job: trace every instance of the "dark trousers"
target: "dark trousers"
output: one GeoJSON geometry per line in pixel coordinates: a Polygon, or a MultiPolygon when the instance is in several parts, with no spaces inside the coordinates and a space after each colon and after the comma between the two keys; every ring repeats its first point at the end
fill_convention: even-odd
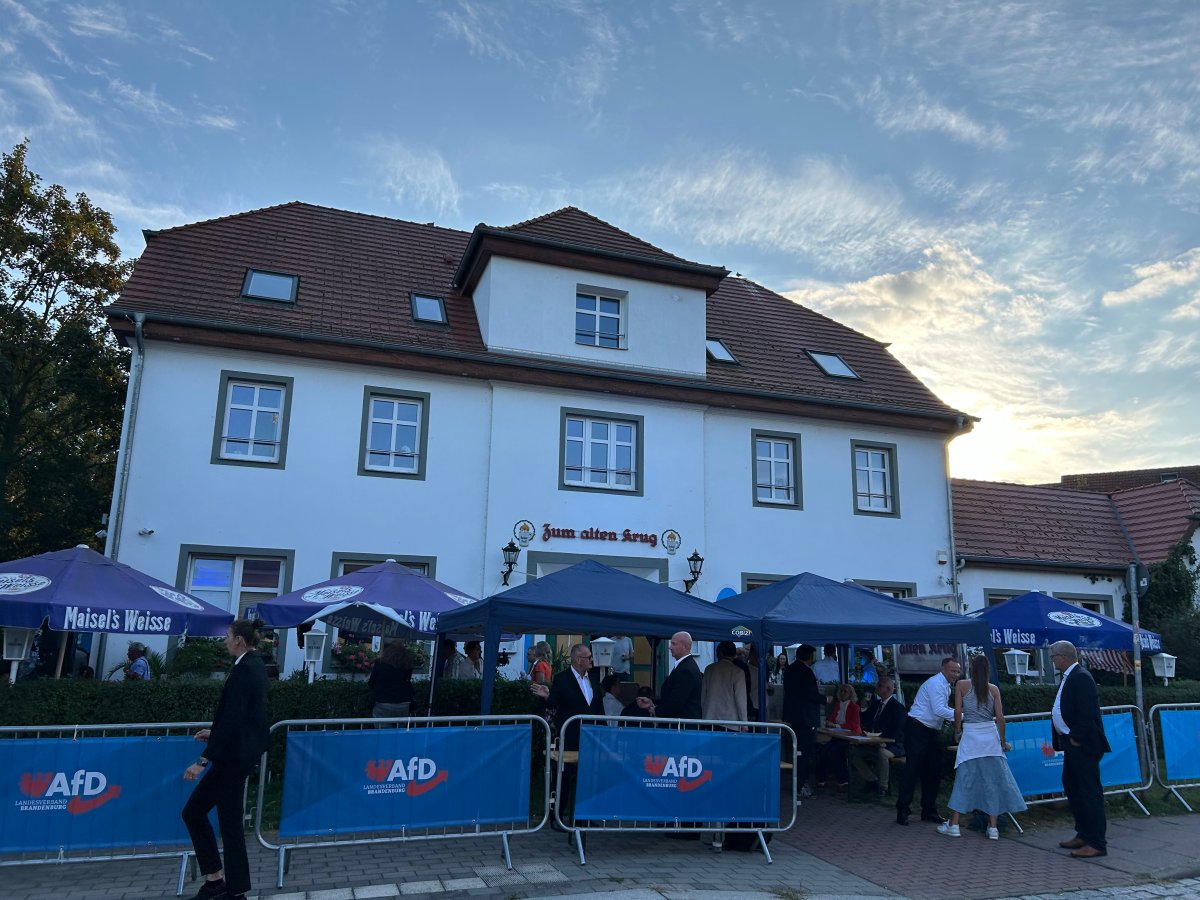
{"type": "Polygon", "coordinates": [[[1090,846],[1098,850],[1106,850],[1106,815],[1100,771],[1100,759],[1088,754],[1081,748],[1071,745],[1068,738],[1063,738],[1067,743],[1064,752],[1064,761],[1062,775],[1063,784],[1074,820],[1077,834],[1090,846]]]}
{"type": "Polygon", "coordinates": [[[243,802],[245,781],[253,767],[253,763],[235,764],[213,762],[206,773],[202,776],[182,810],[182,817],[192,841],[200,872],[205,875],[221,871],[222,864],[215,835],[208,819],[209,812],[215,807],[225,856],[224,873],[227,893],[231,895],[243,894],[250,890],[251,885],[243,825],[243,802]]]}
{"type": "Polygon", "coordinates": [[[798,788],[802,788],[807,785],[810,766],[815,766],[817,749],[815,729],[811,727],[792,723],[791,727],[795,733],[798,754],[795,761],[795,772],[798,788]]]}
{"type": "Polygon", "coordinates": [[[922,815],[937,815],[937,798],[942,772],[942,752],[939,731],[925,726],[910,716],[906,718],[905,731],[906,764],[902,772],[900,789],[896,807],[898,814],[909,816],[918,778],[921,786],[921,805],[922,815]]]}
{"type": "Polygon", "coordinates": [[[849,779],[847,756],[848,746],[846,742],[832,738],[828,743],[821,745],[818,749],[817,777],[819,781],[825,781],[828,773],[832,771],[837,784],[844,785],[848,783],[849,779]]]}

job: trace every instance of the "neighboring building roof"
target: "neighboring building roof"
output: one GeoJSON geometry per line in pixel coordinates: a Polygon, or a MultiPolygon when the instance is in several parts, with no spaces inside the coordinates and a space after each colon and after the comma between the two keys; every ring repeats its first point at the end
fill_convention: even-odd
{"type": "Polygon", "coordinates": [[[1142,562],[1147,564],[1164,561],[1172,547],[1182,539],[1190,539],[1200,524],[1200,487],[1190,481],[1181,480],[1170,482],[1146,485],[1112,494],[1112,498],[1133,541],[1142,562]]]}
{"type": "Polygon", "coordinates": [[[1019,562],[1053,565],[1115,567],[1128,565],[1132,560],[1132,554],[1107,495],[1059,488],[958,479],[951,479],[954,536],[957,556],[973,561],[1019,562]]]}
{"type": "Polygon", "coordinates": [[[1061,476],[1057,486],[1073,489],[1095,491],[1109,493],[1145,485],[1156,484],[1179,479],[1187,479],[1195,483],[1200,483],[1200,465],[1175,467],[1066,475],[1061,476]]]}
{"type": "Polygon", "coordinates": [[[131,332],[130,313],[146,313],[149,337],[400,366],[478,377],[519,378],[569,386],[577,375],[594,389],[743,408],[892,424],[948,433],[969,428],[973,419],[947,406],[888,352],[885,345],[720,268],[682,260],[571,206],[504,229],[481,226],[472,233],[295,202],[145,234],[148,243],[117,303],[109,308],[109,322],[118,333],[131,332]],[[482,253],[551,255],[551,259],[587,260],[594,269],[703,288],[708,296],[708,334],[725,342],[740,364],[708,362],[706,379],[604,368],[581,361],[547,361],[489,352],[483,344],[472,299],[455,287],[472,253],[482,253]],[[244,276],[249,268],[299,275],[295,304],[251,300],[241,297],[244,276]],[[413,321],[410,294],[429,294],[444,299],[447,325],[413,321]],[[835,378],[822,373],[805,350],[838,352],[861,378],[835,378]]]}

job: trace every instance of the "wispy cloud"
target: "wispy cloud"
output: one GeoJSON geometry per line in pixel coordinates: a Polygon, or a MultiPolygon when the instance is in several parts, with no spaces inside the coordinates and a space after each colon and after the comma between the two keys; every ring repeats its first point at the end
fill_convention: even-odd
{"type": "Polygon", "coordinates": [[[196,119],[197,123],[205,127],[221,130],[233,130],[237,128],[239,123],[236,119],[231,116],[223,114],[202,114],[196,119]]]}
{"type": "Polygon", "coordinates": [[[97,6],[69,5],[66,9],[68,20],[68,29],[76,36],[88,38],[113,38],[128,40],[135,38],[135,33],[128,28],[123,11],[114,6],[97,6]]]}
{"type": "Polygon", "coordinates": [[[998,125],[986,125],[977,121],[963,109],[954,109],[931,96],[921,87],[914,76],[910,75],[896,82],[877,76],[867,88],[856,93],[856,101],[871,114],[877,127],[889,133],[923,132],[939,132],[958,142],[988,149],[1003,149],[1010,143],[1005,129],[998,125]]]}
{"type": "Polygon", "coordinates": [[[26,70],[10,74],[6,80],[26,95],[31,102],[28,107],[38,111],[42,121],[51,125],[79,129],[80,133],[91,135],[94,131],[89,121],[75,109],[73,105],[61,96],[54,81],[36,71],[26,70]]]}
{"type": "Polygon", "coordinates": [[[1154,300],[1171,293],[1200,283],[1200,247],[1195,247],[1173,259],[1159,261],[1135,267],[1133,273],[1137,280],[1130,286],[1120,290],[1106,292],[1101,299],[1105,306],[1117,306],[1154,300]]]}
{"type": "Polygon", "coordinates": [[[521,52],[507,41],[506,35],[513,26],[512,19],[497,5],[459,0],[453,5],[440,8],[437,15],[447,32],[453,37],[465,43],[471,53],[481,57],[523,67],[531,58],[529,54],[521,52]]]}
{"type": "Polygon", "coordinates": [[[170,122],[179,122],[182,118],[177,108],[159,96],[156,89],[152,87],[146,91],[119,79],[111,78],[108,82],[110,93],[114,100],[153,119],[170,122]]]}
{"type": "Polygon", "coordinates": [[[390,201],[403,208],[414,208],[444,216],[457,213],[460,191],[447,161],[433,148],[413,146],[399,140],[377,139],[367,143],[364,151],[370,175],[368,184],[385,195],[390,201]]]}
{"type": "Polygon", "coordinates": [[[52,26],[32,13],[23,5],[15,0],[0,0],[0,9],[8,14],[14,31],[27,34],[39,41],[59,60],[66,60],[65,55],[61,48],[58,35],[52,26]]]}

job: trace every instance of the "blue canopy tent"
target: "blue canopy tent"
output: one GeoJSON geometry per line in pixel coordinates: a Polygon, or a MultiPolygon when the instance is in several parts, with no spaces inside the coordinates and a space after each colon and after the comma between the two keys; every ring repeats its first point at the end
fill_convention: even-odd
{"type": "MultiPolygon", "coordinates": [[[[1133,630],[1131,625],[1084,609],[1060,599],[1038,592],[1029,592],[973,614],[978,619],[987,623],[991,630],[991,642],[997,646],[1015,648],[1040,648],[1061,640],[1069,641],[1080,649],[1133,649],[1133,630]]],[[[1161,636],[1154,632],[1142,630],[1140,636],[1142,651],[1158,652],[1162,650],[1161,636]]]]}
{"type": "Polygon", "coordinates": [[[748,639],[757,631],[757,624],[734,612],[660,584],[591,560],[585,561],[484,599],[477,603],[440,615],[437,628],[442,634],[475,632],[484,634],[485,657],[481,707],[485,715],[490,709],[495,675],[497,648],[503,632],[556,631],[571,633],[628,633],[661,638],[685,629],[695,638],[709,640],[748,639]]]}
{"type": "MultiPolygon", "coordinates": [[[[718,601],[715,605],[739,614],[753,625],[759,624],[760,659],[765,661],[769,645],[804,641],[811,644],[855,642],[867,644],[934,643],[965,643],[990,649],[988,626],[980,621],[895,598],[856,584],[839,582],[810,573],[801,574],[718,601]]],[[[765,677],[760,677],[760,709],[765,708],[765,677]]]]}

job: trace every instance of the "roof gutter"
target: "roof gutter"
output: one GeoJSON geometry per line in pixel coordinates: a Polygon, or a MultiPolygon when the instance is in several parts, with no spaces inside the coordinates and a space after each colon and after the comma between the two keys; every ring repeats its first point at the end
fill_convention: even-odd
{"type": "Polygon", "coordinates": [[[465,351],[437,350],[392,342],[324,335],[317,337],[305,332],[255,325],[244,325],[155,312],[137,312],[110,306],[107,311],[110,318],[127,318],[141,316],[144,322],[157,322],[214,331],[282,338],[310,343],[369,348],[436,358],[476,362],[499,367],[512,367],[595,378],[598,374],[607,379],[635,384],[650,384],[698,390],[728,395],[787,401],[801,401],[830,408],[904,415],[951,423],[960,431],[965,417],[958,411],[941,412],[920,410],[894,406],[830,399],[773,391],[756,390],[711,384],[701,379],[665,378],[661,376],[651,378],[637,374],[585,368],[526,358],[498,359],[496,355],[465,351]]]}
{"type": "Polygon", "coordinates": [[[959,558],[969,564],[975,564],[1005,566],[1015,566],[1077,570],[1101,569],[1119,571],[1125,571],[1127,563],[1104,562],[1079,562],[1016,558],[1012,557],[963,554],[959,558]]]}

